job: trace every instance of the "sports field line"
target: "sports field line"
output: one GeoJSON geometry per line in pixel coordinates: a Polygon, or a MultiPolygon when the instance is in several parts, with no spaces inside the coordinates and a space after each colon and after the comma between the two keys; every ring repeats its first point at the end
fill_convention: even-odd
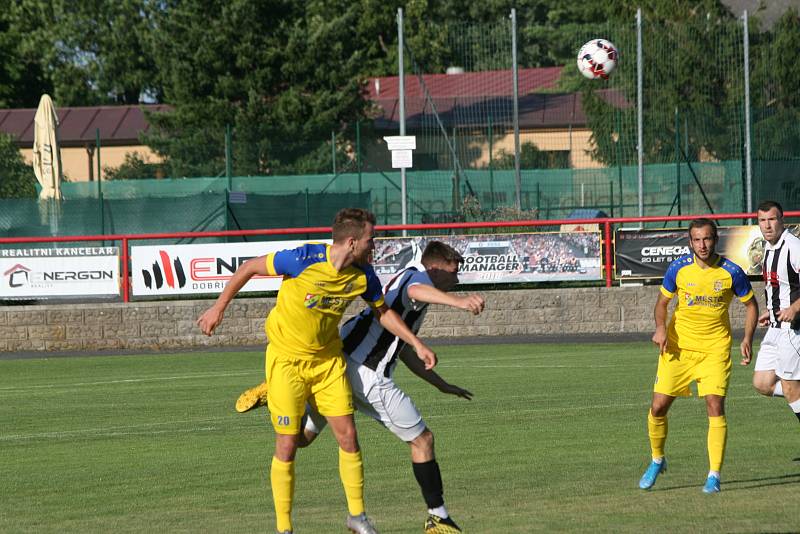
{"type": "Polygon", "coordinates": [[[103,381],[71,383],[63,382],[52,384],[34,385],[21,387],[17,386],[11,387],[0,387],[0,393],[5,392],[24,392],[29,390],[42,389],[54,389],[61,388],[66,389],[74,387],[86,387],[108,385],[130,383],[157,382],[161,381],[184,380],[198,378],[213,378],[235,376],[243,376],[252,375],[254,371],[239,371],[241,372],[221,373],[200,373],[188,375],[181,375],[165,377],[137,378],[123,379],[103,381]]]}
{"type": "Polygon", "coordinates": [[[182,429],[169,429],[157,431],[135,431],[99,432],[77,431],[54,432],[28,435],[4,436],[0,436],[0,442],[17,442],[44,439],[50,439],[71,438],[83,436],[109,438],[123,436],[153,436],[161,434],[168,434],[191,433],[217,431],[218,427],[197,427],[182,429]]]}

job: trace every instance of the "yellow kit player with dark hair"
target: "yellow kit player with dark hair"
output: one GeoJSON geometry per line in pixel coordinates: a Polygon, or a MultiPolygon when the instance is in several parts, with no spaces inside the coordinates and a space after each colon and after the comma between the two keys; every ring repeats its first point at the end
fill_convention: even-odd
{"type": "Polygon", "coordinates": [[[740,346],[743,366],[751,363],[752,341],[758,315],[758,307],[749,281],[740,267],[715,252],[717,232],[715,223],[708,219],[696,219],[689,224],[689,244],[693,253],[680,257],[671,263],[664,278],[654,312],[656,328],[652,341],[659,347],[660,353],[652,402],[648,416],[648,430],[653,460],[639,482],[640,489],[651,489],[659,474],[667,469],[664,448],[667,436],[667,413],[676,396],[689,396],[689,384],[696,381],[698,395],[705,398],[709,422],[707,442],[710,468],[703,490],[706,494],[720,492],[720,473],[724,456],[727,433],[724,403],[731,372],[731,330],[728,312],[734,294],[746,307],[745,334],[740,346]],[[670,323],[666,324],[668,302],[675,297],[679,298],[670,323]]]}

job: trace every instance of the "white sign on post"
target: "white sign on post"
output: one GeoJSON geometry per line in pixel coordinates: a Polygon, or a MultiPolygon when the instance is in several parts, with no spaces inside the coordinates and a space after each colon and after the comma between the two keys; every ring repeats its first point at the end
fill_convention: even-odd
{"type": "Polygon", "coordinates": [[[392,154],[392,168],[412,168],[412,152],[416,147],[416,136],[385,136],[384,139],[387,143],[388,147],[392,154]]]}

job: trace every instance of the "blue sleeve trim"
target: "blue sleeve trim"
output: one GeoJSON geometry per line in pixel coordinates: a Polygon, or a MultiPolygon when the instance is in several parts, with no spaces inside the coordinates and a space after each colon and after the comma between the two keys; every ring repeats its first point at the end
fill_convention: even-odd
{"type": "Polygon", "coordinates": [[[367,302],[377,302],[383,298],[382,285],[372,266],[368,264],[354,264],[355,267],[363,271],[366,275],[367,285],[366,289],[362,296],[367,302]]]}
{"type": "Polygon", "coordinates": [[[724,269],[731,275],[732,281],[732,286],[734,293],[737,297],[744,297],[753,290],[750,282],[743,270],[736,264],[724,257],[721,266],[724,269]]]}
{"type": "Polygon", "coordinates": [[[691,255],[685,255],[673,261],[669,266],[663,280],[662,285],[663,288],[670,293],[673,294],[677,291],[677,275],[681,268],[691,264],[693,260],[691,255]]]}
{"type": "Polygon", "coordinates": [[[326,261],[327,253],[327,245],[323,244],[307,244],[294,249],[283,250],[275,253],[273,263],[276,274],[297,277],[309,266],[322,261],[326,261]]]}

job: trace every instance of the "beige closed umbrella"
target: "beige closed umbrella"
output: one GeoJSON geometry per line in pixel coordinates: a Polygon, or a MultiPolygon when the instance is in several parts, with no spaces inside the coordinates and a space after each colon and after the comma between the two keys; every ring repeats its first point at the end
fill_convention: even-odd
{"type": "Polygon", "coordinates": [[[40,213],[44,223],[49,222],[52,234],[56,235],[58,231],[58,221],[60,214],[60,202],[62,198],[60,185],[63,177],[58,136],[58,129],[59,121],[50,95],[45,94],[41,97],[34,121],[33,168],[41,189],[39,196],[40,202],[40,213]]]}

